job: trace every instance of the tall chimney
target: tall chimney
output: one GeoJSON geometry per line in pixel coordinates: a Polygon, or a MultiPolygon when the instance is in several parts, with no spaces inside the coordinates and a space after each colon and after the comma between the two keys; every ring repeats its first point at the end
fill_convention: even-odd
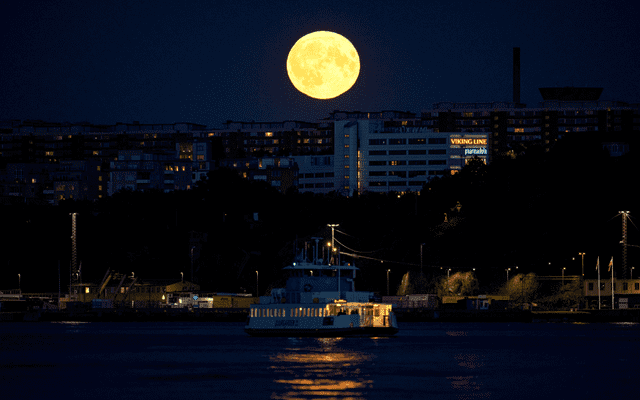
{"type": "Polygon", "coordinates": [[[520,47],[514,47],[513,50],[513,103],[520,103],[520,47]]]}

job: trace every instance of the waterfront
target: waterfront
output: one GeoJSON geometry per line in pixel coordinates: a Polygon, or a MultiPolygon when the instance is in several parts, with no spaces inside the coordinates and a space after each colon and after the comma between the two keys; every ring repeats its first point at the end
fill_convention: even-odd
{"type": "Polygon", "coordinates": [[[640,325],[635,323],[572,324],[568,323],[403,323],[397,336],[388,338],[315,339],[311,338],[252,338],[243,333],[243,323],[223,322],[39,323],[0,323],[0,362],[2,387],[15,397],[34,399],[60,395],[70,399],[147,398],[194,398],[203,396],[221,399],[349,398],[353,399],[424,398],[482,398],[501,399],[578,398],[585,399],[607,397],[633,393],[636,383],[640,325]]]}

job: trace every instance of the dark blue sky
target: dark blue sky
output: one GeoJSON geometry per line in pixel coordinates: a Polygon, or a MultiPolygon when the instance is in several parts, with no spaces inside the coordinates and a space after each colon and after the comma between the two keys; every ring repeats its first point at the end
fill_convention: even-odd
{"type": "Polygon", "coordinates": [[[512,101],[512,47],[521,47],[522,102],[534,107],[541,99],[538,86],[604,86],[601,99],[640,102],[638,63],[640,56],[637,25],[638,6],[635,1],[543,1],[344,1],[121,1],[7,0],[0,4],[3,21],[0,27],[0,119],[35,119],[112,124],[118,122],[168,123],[189,121],[217,127],[227,119],[249,121],[314,120],[335,109],[369,111],[390,109],[417,112],[438,101],[512,101]],[[335,31],[349,39],[360,53],[361,71],[357,83],[345,94],[333,100],[314,100],[298,92],[287,78],[285,63],[289,50],[301,36],[317,30],[335,31]]]}

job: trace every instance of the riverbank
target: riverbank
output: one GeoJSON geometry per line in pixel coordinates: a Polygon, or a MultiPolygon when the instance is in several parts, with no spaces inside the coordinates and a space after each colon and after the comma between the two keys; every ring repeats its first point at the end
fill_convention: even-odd
{"type": "Polygon", "coordinates": [[[640,309],[598,310],[558,311],[501,310],[429,310],[407,309],[394,309],[399,322],[406,322],[491,322],[581,322],[586,323],[609,322],[640,322],[640,309]]]}
{"type": "MultiPolygon", "coordinates": [[[[0,322],[59,322],[68,321],[91,322],[118,322],[187,321],[219,321],[240,322],[245,321],[248,315],[248,309],[234,308],[200,309],[187,309],[153,308],[151,309],[100,309],[77,311],[61,310],[43,310],[8,312],[0,312],[0,322]]],[[[399,322],[559,322],[578,322],[587,323],[610,322],[633,322],[640,323],[640,309],[600,310],[558,311],[498,310],[439,310],[417,309],[395,309],[395,313],[399,322]]]]}
{"type": "Polygon", "coordinates": [[[187,309],[153,308],[151,309],[98,309],[78,311],[60,310],[41,310],[10,312],[0,312],[0,322],[60,322],[67,321],[90,322],[121,322],[188,321],[217,321],[240,322],[245,321],[248,315],[248,309],[230,308],[204,309],[187,309]]]}

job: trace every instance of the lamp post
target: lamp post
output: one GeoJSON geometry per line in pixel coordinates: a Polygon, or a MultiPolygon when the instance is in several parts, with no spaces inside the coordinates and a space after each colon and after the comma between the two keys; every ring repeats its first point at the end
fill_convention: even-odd
{"type": "Polygon", "coordinates": [[[582,260],[581,264],[582,268],[582,276],[584,279],[584,259],[585,253],[583,252],[579,252],[580,257],[581,255],[582,260]]]}
{"type": "Polygon", "coordinates": [[[566,267],[563,267],[562,270],[562,284],[564,287],[564,272],[565,274],[566,267]]]}
{"type": "Polygon", "coordinates": [[[19,282],[19,291],[21,295],[21,274],[18,274],[19,282]]]}
{"type": "Polygon", "coordinates": [[[190,249],[190,255],[191,279],[192,282],[195,282],[194,278],[193,263],[193,259],[195,246],[192,246],[190,249]]]}
{"type": "Polygon", "coordinates": [[[509,280],[509,272],[511,269],[512,268],[508,268],[506,269],[507,283],[509,280]]]}
{"type": "Polygon", "coordinates": [[[180,272],[181,276],[181,283],[185,282],[184,281],[183,276],[183,272],[180,272]]]}
{"type": "Polygon", "coordinates": [[[390,269],[387,269],[387,296],[389,296],[389,277],[390,269]]]}
{"type": "Polygon", "coordinates": [[[259,297],[259,273],[258,271],[254,271],[256,272],[256,297],[260,298],[259,297]]]}
{"type": "Polygon", "coordinates": [[[423,273],[423,247],[425,244],[426,243],[421,243],[420,246],[420,274],[422,277],[423,273]]]}
{"type": "Polygon", "coordinates": [[[631,267],[631,279],[633,279],[633,271],[635,267],[631,267]]]}

